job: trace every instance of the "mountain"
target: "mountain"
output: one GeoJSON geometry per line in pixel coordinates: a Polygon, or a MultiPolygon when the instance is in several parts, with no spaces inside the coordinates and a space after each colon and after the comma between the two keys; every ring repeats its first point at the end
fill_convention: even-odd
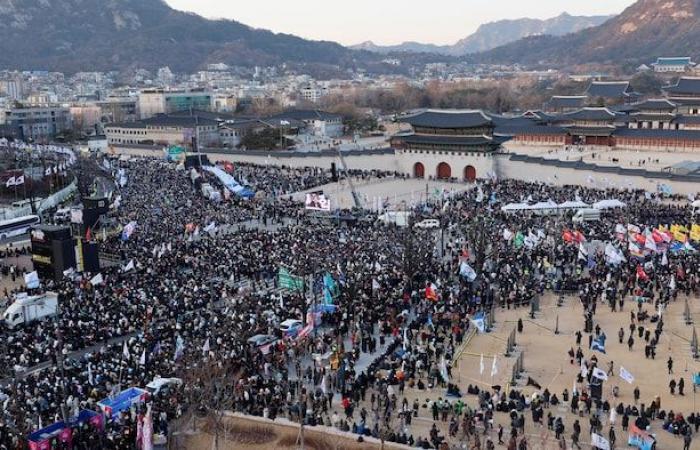
{"type": "Polygon", "coordinates": [[[518,40],[527,36],[546,35],[560,36],[602,24],[612,16],[572,16],[565,12],[556,17],[544,20],[527,18],[512,20],[502,20],[481,25],[476,32],[452,45],[442,46],[412,42],[407,42],[392,46],[379,46],[370,41],[352,47],[350,48],[385,54],[398,52],[433,53],[455,56],[461,56],[471,53],[483,52],[518,40]]]}
{"type": "Polygon", "coordinates": [[[241,66],[272,65],[286,62],[294,65],[337,68],[351,67],[360,62],[372,65],[380,57],[366,52],[352,51],[336,43],[306,40],[290,35],[255,29],[231,20],[209,20],[197,15],[172,9],[162,0],[0,0],[0,66],[4,69],[41,69],[68,72],[121,69],[131,67],[153,69],[167,65],[177,72],[193,72],[208,63],[221,62],[241,66]]]}
{"type": "Polygon", "coordinates": [[[648,63],[659,56],[690,56],[696,58],[700,58],[700,48],[697,44],[700,39],[700,0],[639,0],[619,15],[601,25],[563,36],[542,36],[526,38],[474,56],[477,62],[561,65],[591,63],[619,65],[621,63],[636,64],[644,62],[648,63]]]}

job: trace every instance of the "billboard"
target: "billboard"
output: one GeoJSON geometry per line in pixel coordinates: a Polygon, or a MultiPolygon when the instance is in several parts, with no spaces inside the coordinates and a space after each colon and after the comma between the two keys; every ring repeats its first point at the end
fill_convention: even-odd
{"type": "Polygon", "coordinates": [[[330,211],[331,207],[329,198],[328,200],[322,191],[306,194],[305,205],[305,209],[309,210],[326,211],[330,211]]]}

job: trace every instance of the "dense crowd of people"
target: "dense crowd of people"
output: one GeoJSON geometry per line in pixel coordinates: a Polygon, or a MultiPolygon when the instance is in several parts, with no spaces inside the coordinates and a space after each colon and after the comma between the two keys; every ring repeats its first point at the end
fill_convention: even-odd
{"type": "MultiPolygon", "coordinates": [[[[643,430],[654,419],[676,434],[690,437],[700,425],[698,413],[663,410],[659,404],[624,405],[596,399],[589,386],[597,367],[595,355],[582,341],[583,332],[597,340],[603,332],[594,325],[602,307],[619,308],[639,297],[646,301],[633,309],[629,327],[620,329],[620,342],[644,340],[648,358],[654,354],[664,323],[657,311],[680,294],[697,294],[700,272],[698,254],[689,250],[656,252],[637,259],[615,225],[652,229],[664,224],[689,223],[691,212],[684,198],[662,198],[640,191],[535,184],[510,180],[488,181],[462,194],[439,192],[427,204],[415,205],[415,221],[437,217],[444,225],[445,240],[434,231],[388,225],[355,211],[355,217],[329,220],[308,214],[286,194],[327,184],[333,178],[329,170],[236,164],[232,176],[263,195],[252,200],[228,196],[220,202],[203,197],[188,173],[162,160],[138,159],[118,163],[129,182],[113,184],[111,218],[132,230],[105,237],[101,250],[118,256],[122,265],[101,268],[102,282],[93,283],[95,274],[71,275],[59,281],[43,280],[42,289],[58,293],[61,313],[54,319],[2,332],[0,358],[2,416],[0,420],[0,448],[23,448],[28,433],[86,409],[98,411],[98,402],[130,386],[144,387],[156,377],[180,377],[182,384],[153,395],[154,432],[167,435],[173,424],[226,409],[269,418],[283,417],[425,448],[438,448],[460,439],[493,449],[495,436],[510,449],[530,448],[524,434],[526,410],[530,410],[534,421],[556,431],[557,441],[581,442],[581,423],[568,424],[547,409],[558,402],[600,418],[599,412],[620,416],[623,431],[631,422],[643,430]],[[464,393],[453,381],[451,364],[476,314],[495,307],[518,308],[548,290],[577,293],[587,314],[569,359],[582,367],[575,392],[524,394],[520,389],[468,387],[464,393]],[[499,207],[512,202],[565,201],[575,199],[590,203],[611,197],[625,202],[628,208],[605,211],[600,221],[572,224],[571,215],[511,214],[499,207]],[[442,387],[447,393],[437,401],[421,402],[404,396],[405,388],[421,390],[442,387]],[[434,423],[427,433],[418,433],[411,420],[420,416],[450,424],[447,436],[434,423]],[[499,428],[482,441],[476,428],[489,430],[497,413],[510,414],[510,429],[499,428]],[[609,242],[622,258],[612,261],[604,251],[583,243],[609,242]],[[293,276],[299,288],[282,287],[278,277],[281,267],[293,276]],[[303,322],[293,334],[280,333],[280,324],[289,318],[303,322]],[[258,335],[279,337],[277,341],[250,339],[258,335]],[[465,262],[474,270],[473,276],[462,271],[465,262]]],[[[108,420],[104,432],[82,426],[74,434],[74,448],[134,449],[138,429],[136,412],[124,412],[108,420]]],[[[591,419],[590,427],[614,441],[614,427],[603,433],[601,424],[591,419]]],[[[352,172],[339,176],[384,177],[396,174],[352,172]]],[[[99,176],[96,161],[81,161],[84,170],[99,176]]],[[[202,172],[208,183],[222,189],[215,176],[202,172]]]]}

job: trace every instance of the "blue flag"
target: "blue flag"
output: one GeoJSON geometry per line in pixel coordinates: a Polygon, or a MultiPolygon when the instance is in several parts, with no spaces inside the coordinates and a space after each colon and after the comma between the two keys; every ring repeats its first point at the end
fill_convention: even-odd
{"type": "Polygon", "coordinates": [[[606,337],[604,333],[601,334],[601,335],[596,338],[592,340],[591,346],[591,350],[598,351],[602,353],[606,353],[605,348],[606,337]]]}

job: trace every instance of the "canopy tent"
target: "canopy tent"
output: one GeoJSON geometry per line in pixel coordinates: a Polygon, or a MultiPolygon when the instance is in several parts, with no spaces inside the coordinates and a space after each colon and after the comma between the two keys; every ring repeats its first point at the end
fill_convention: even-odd
{"type": "Polygon", "coordinates": [[[559,208],[564,209],[573,209],[588,208],[591,206],[590,205],[584,202],[580,201],[576,200],[578,201],[567,201],[559,205],[559,208]]]}
{"type": "Polygon", "coordinates": [[[227,189],[234,194],[240,197],[247,198],[251,198],[255,196],[255,193],[241,185],[230,175],[223,170],[217,167],[205,166],[202,168],[216,176],[227,189]]]}
{"type": "Polygon", "coordinates": [[[626,204],[616,199],[610,199],[606,200],[603,200],[593,204],[593,208],[602,210],[607,209],[622,208],[626,207],[626,204]]]}
{"type": "Polygon", "coordinates": [[[693,208],[700,208],[700,200],[697,200],[693,202],[692,205],[693,208]]]}
{"type": "Polygon", "coordinates": [[[529,209],[529,205],[526,203],[513,203],[504,206],[500,209],[503,211],[520,211],[529,209]]]}
{"type": "Polygon", "coordinates": [[[545,202],[539,202],[529,207],[528,209],[535,210],[543,210],[556,209],[560,206],[551,200],[549,200],[545,202]]]}

